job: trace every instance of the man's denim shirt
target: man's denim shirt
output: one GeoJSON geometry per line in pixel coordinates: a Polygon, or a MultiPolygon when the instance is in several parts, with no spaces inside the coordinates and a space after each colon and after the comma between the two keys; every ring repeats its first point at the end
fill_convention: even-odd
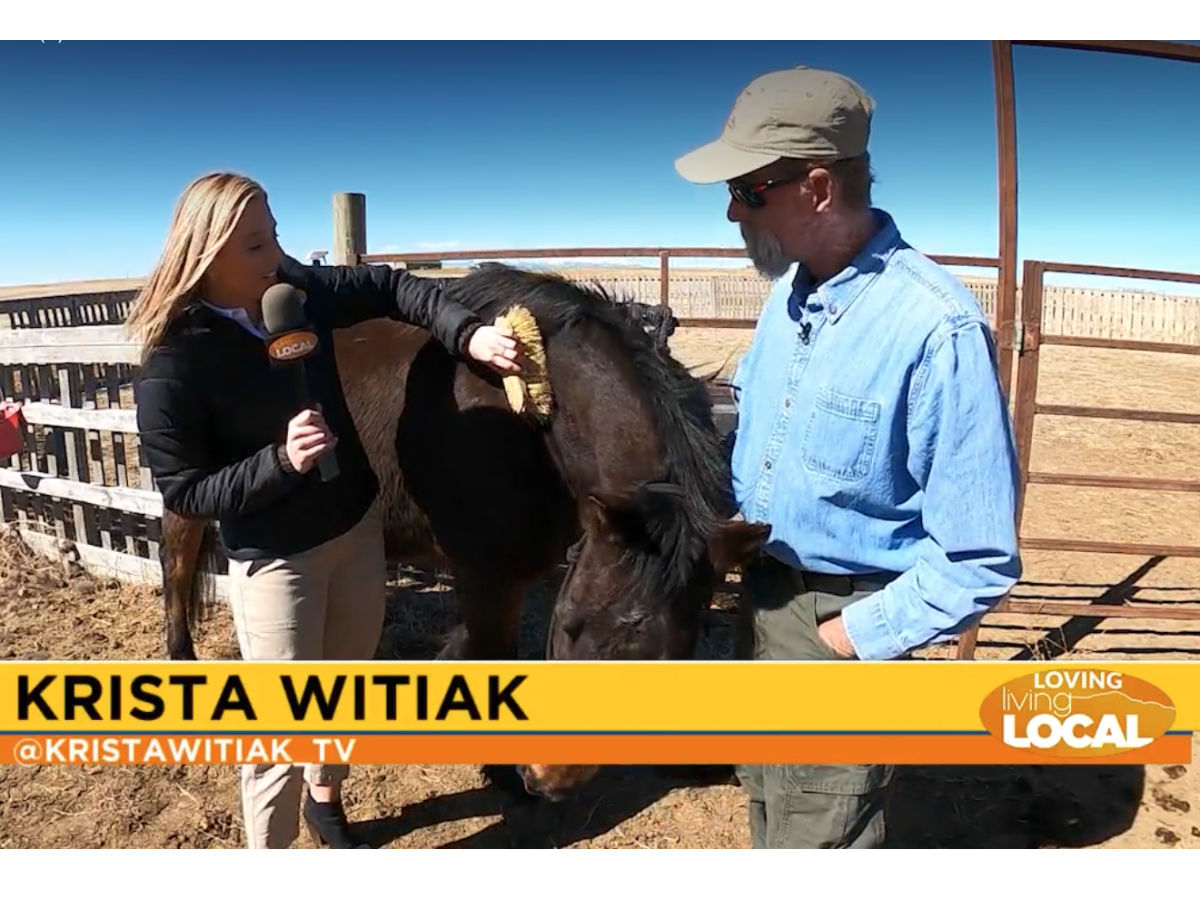
{"type": "Polygon", "coordinates": [[[802,265],[792,283],[782,280],[767,301],[751,346],[732,379],[739,418],[732,455],[734,489],[744,518],[773,526],[767,552],[789,565],[827,574],[898,573],[884,589],[848,606],[841,617],[859,659],[896,659],[919,646],[947,640],[1006,594],[1021,572],[1014,518],[1018,472],[1008,409],[998,381],[990,329],[972,294],[952,276],[904,243],[890,215],[875,209],[879,230],[846,269],[814,289],[802,265]]]}

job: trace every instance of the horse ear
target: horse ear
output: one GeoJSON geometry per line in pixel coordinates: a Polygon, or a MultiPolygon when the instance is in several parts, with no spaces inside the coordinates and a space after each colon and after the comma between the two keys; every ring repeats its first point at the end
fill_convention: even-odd
{"type": "Polygon", "coordinates": [[[608,528],[608,504],[605,498],[592,494],[587,497],[583,505],[581,519],[585,530],[592,533],[598,533],[608,528]]]}
{"type": "Polygon", "coordinates": [[[584,505],[582,518],[584,527],[592,533],[601,536],[615,532],[624,540],[631,540],[641,535],[644,530],[640,522],[640,512],[636,497],[626,493],[598,493],[589,494],[584,505]]]}
{"type": "Polygon", "coordinates": [[[724,523],[719,531],[709,539],[708,544],[710,560],[715,570],[720,576],[748,561],[768,539],[771,529],[769,525],[745,522],[740,520],[732,520],[724,523]]]}

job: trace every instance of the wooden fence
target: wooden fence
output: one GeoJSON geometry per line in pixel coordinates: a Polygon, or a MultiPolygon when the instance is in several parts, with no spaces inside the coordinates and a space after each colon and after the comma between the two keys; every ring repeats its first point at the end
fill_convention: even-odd
{"type": "MultiPolygon", "coordinates": [[[[1200,344],[1200,296],[1175,295],[1145,291],[1102,290],[1058,285],[1043,286],[1043,331],[1051,334],[1192,344],[1200,344]]],[[[737,270],[725,272],[677,267],[669,272],[667,294],[673,313],[681,319],[748,328],[758,316],[770,289],[770,281],[751,271],[737,270]]],[[[0,330],[74,327],[118,324],[126,320],[136,288],[49,296],[0,298],[0,330]]],[[[612,292],[646,303],[658,303],[662,295],[662,277],[656,269],[562,267],[555,269],[576,281],[597,283],[612,292]]],[[[997,313],[997,280],[988,278],[961,277],[994,327],[997,313]]],[[[455,277],[462,271],[416,271],[421,276],[455,277]]],[[[1018,323],[1023,288],[1017,285],[1018,323]]]]}
{"type": "Polygon", "coordinates": [[[63,540],[85,569],[135,582],[158,583],[162,572],[157,560],[162,503],[139,451],[132,385],[140,351],[119,325],[0,330],[0,396],[21,401],[28,432],[22,451],[0,462],[0,516],[36,549],[52,553],[63,540]]]}
{"type": "Polygon", "coordinates": [[[117,324],[125,321],[130,311],[132,302],[137,293],[136,289],[122,289],[59,294],[52,296],[12,296],[0,299],[0,328],[18,329],[117,324]]]}

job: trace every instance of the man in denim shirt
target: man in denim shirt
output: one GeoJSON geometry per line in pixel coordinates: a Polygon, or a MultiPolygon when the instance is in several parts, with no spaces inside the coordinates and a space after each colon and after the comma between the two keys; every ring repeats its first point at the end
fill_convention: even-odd
{"type": "MultiPolygon", "coordinates": [[[[1006,401],[998,379],[991,332],[972,294],[951,275],[904,242],[890,215],[871,206],[868,140],[874,103],[858,84],[836,73],[802,67],[765,74],[742,90],[719,138],[676,161],[678,173],[696,183],[727,182],[732,197],[727,217],[738,224],[755,267],[776,283],[733,380],[739,421],[732,446],[733,485],[742,517],[772,526],[763,558],[745,568],[742,579],[753,608],[755,659],[900,659],[922,646],[952,638],[1003,597],[1021,574],[1014,519],[1018,472],[1006,401]]],[[[752,840],[755,847],[877,847],[884,839],[883,804],[893,768],[885,765],[742,765],[739,776],[749,795],[752,840]]]]}

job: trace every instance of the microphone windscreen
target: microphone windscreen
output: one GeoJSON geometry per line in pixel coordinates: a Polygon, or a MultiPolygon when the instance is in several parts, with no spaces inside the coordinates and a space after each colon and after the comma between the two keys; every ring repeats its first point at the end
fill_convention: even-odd
{"type": "Polygon", "coordinates": [[[282,283],[271,286],[264,292],[261,302],[263,325],[270,334],[278,334],[307,327],[307,321],[299,291],[291,284],[282,283]]]}

